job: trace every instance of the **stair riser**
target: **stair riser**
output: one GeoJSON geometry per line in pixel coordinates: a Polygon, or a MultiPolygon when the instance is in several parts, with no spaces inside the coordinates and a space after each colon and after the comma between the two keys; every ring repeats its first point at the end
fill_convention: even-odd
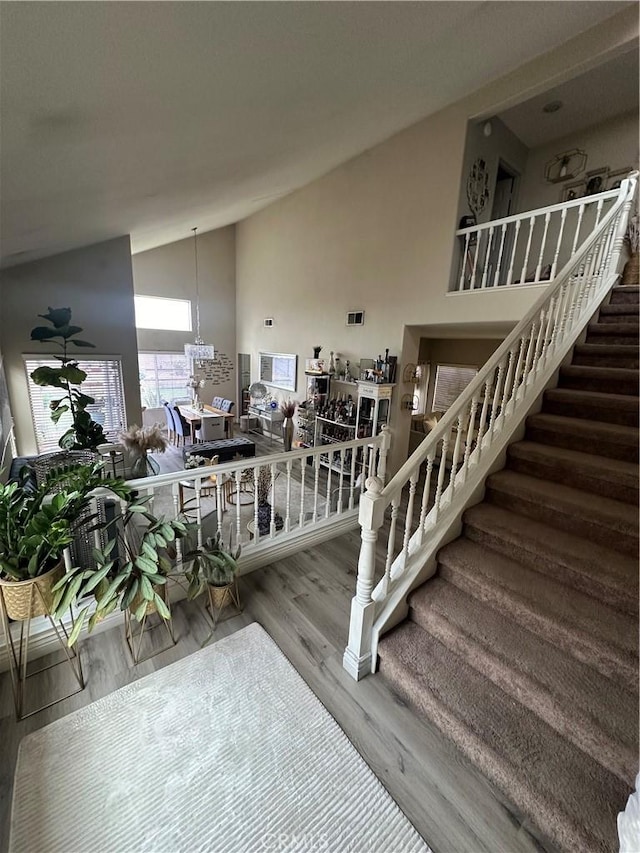
{"type": "MultiPolygon", "coordinates": [[[[575,365],[601,367],[636,369],[640,368],[640,356],[630,357],[626,355],[612,353],[594,354],[584,354],[576,351],[571,362],[575,365]]],[[[607,349],[603,345],[602,349],[607,349]]]]}
{"type": "Polygon", "coordinates": [[[595,759],[607,756],[607,769],[629,784],[634,779],[637,767],[635,753],[620,748],[618,743],[606,736],[590,718],[573,707],[568,712],[544,686],[525,673],[509,667],[507,661],[499,657],[468,634],[461,631],[458,626],[448,621],[445,614],[428,607],[410,608],[409,618],[483,675],[543,720],[571,742],[595,759]]]}
{"type": "Polygon", "coordinates": [[[532,610],[526,601],[518,598],[480,575],[472,579],[466,572],[458,571],[456,566],[440,561],[438,569],[439,576],[485,604],[509,613],[510,617],[529,630],[564,649],[577,659],[608,677],[618,678],[630,690],[637,691],[638,673],[634,667],[630,666],[609,648],[594,641],[592,636],[572,631],[563,625],[532,610]]]}
{"type": "Polygon", "coordinates": [[[633,288],[635,289],[622,290],[618,288],[614,288],[611,293],[611,297],[610,304],[618,305],[621,304],[638,304],[640,300],[640,295],[638,287],[633,288]]]}
{"type": "Polygon", "coordinates": [[[549,554],[541,554],[536,550],[530,550],[519,541],[513,541],[503,537],[500,532],[477,527],[466,522],[463,529],[463,535],[468,539],[510,558],[516,560],[527,568],[535,570],[569,586],[579,590],[622,612],[634,616],[638,615],[637,590],[635,596],[633,591],[604,585],[598,582],[597,574],[580,573],[558,561],[554,561],[549,554]]]}
{"type": "Polygon", "coordinates": [[[591,403],[582,402],[578,404],[573,402],[549,399],[546,395],[542,411],[545,413],[615,424],[624,426],[639,427],[639,416],[637,408],[616,409],[603,406],[595,402],[591,403]]]}
{"type": "Polygon", "coordinates": [[[638,345],[638,336],[636,335],[613,334],[607,335],[602,335],[589,332],[586,339],[586,344],[599,345],[620,345],[629,346],[638,345]]]}
{"type": "Polygon", "coordinates": [[[512,470],[552,482],[555,482],[588,492],[617,500],[633,505],[637,505],[639,494],[637,484],[631,485],[627,483],[623,485],[612,475],[607,477],[606,473],[596,473],[587,469],[560,463],[556,460],[545,461],[541,459],[530,459],[519,457],[510,452],[507,467],[512,470]]]}
{"type": "Polygon", "coordinates": [[[634,376],[628,378],[610,377],[600,377],[596,374],[577,375],[561,369],[558,387],[578,390],[593,391],[604,393],[637,396],[638,392],[638,377],[634,376]]]}
{"type": "Polygon", "coordinates": [[[613,313],[604,313],[601,310],[597,323],[600,324],[605,324],[620,323],[629,324],[638,323],[639,317],[637,307],[633,311],[630,305],[627,310],[613,313]]]}
{"type": "Polygon", "coordinates": [[[544,523],[561,530],[565,530],[622,553],[633,556],[637,554],[638,546],[637,531],[612,530],[606,519],[600,519],[596,517],[582,517],[575,515],[572,507],[560,505],[547,505],[536,500],[488,487],[485,498],[493,504],[544,523]]]}
{"type": "Polygon", "coordinates": [[[625,444],[614,442],[606,437],[597,434],[597,424],[594,424],[594,434],[589,438],[563,431],[527,425],[526,436],[527,440],[533,441],[551,446],[572,450],[579,449],[584,452],[612,459],[638,463],[640,459],[640,451],[637,442],[625,444]]]}

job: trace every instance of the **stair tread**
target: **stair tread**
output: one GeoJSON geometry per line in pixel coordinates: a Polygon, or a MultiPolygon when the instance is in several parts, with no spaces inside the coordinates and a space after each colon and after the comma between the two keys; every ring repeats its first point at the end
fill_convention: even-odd
{"type": "Polygon", "coordinates": [[[561,367],[561,373],[568,376],[591,376],[600,378],[615,379],[631,379],[640,377],[640,370],[637,368],[615,367],[601,367],[593,365],[576,365],[572,364],[561,367]]]}
{"type": "Polygon", "coordinates": [[[506,612],[489,607],[478,607],[476,599],[441,578],[434,578],[409,596],[413,620],[472,666],[544,719],[554,728],[631,785],[635,776],[638,745],[637,728],[638,702],[635,694],[567,654],[564,650],[540,636],[525,629],[506,612]]]}
{"type": "Polygon", "coordinates": [[[447,569],[440,574],[450,579],[452,574],[460,573],[470,579],[482,600],[495,601],[500,592],[501,606],[514,599],[532,616],[529,626],[558,626],[554,629],[571,643],[575,642],[608,657],[618,659],[623,666],[637,667],[638,640],[637,621],[632,616],[617,611],[591,596],[573,588],[570,592],[564,584],[541,574],[506,556],[462,537],[442,548],[438,556],[439,563],[447,569]]]}
{"type": "Polygon", "coordinates": [[[577,344],[574,348],[574,352],[585,354],[601,356],[605,356],[612,354],[623,356],[637,356],[640,349],[638,346],[629,344],[615,344],[611,343],[599,344],[593,344],[585,343],[583,344],[577,344]]]}
{"type": "MultiPolygon", "coordinates": [[[[567,416],[558,415],[542,412],[528,417],[527,426],[539,427],[556,431],[571,432],[575,434],[577,438],[587,438],[592,440],[595,436],[611,441],[637,446],[639,433],[637,428],[628,426],[567,416]]],[[[613,395],[602,395],[609,398],[613,395]]]]}
{"type": "Polygon", "coordinates": [[[640,304],[636,303],[609,303],[611,304],[601,306],[600,313],[606,315],[633,314],[637,314],[640,308],[640,304]]]}
{"type": "Polygon", "coordinates": [[[600,323],[594,322],[589,324],[587,328],[589,333],[593,332],[597,334],[608,335],[612,335],[621,334],[627,336],[637,336],[639,331],[638,328],[638,323],[634,322],[627,323],[623,322],[600,323]]]}
{"type": "Polygon", "coordinates": [[[593,577],[598,585],[616,589],[637,608],[638,590],[637,559],[577,536],[566,530],[560,530],[489,503],[483,502],[467,510],[463,516],[464,523],[486,532],[494,533],[510,542],[524,552],[537,556],[541,562],[546,559],[568,569],[572,575],[593,577]]]}
{"type": "Polygon", "coordinates": [[[549,501],[553,503],[560,502],[571,507],[585,516],[603,519],[609,526],[613,536],[616,532],[637,534],[638,509],[625,503],[560,484],[551,482],[525,474],[504,469],[487,478],[487,487],[500,489],[511,493],[524,494],[539,502],[549,501]]]}
{"type": "Polygon", "coordinates": [[[617,850],[616,817],[625,804],[630,788],[533,714],[523,713],[522,706],[418,626],[409,621],[404,623],[381,641],[379,648],[382,672],[408,701],[447,734],[469,758],[551,837],[553,841],[565,850],[583,849],[609,851],[617,850]]]}
{"type": "MultiPolygon", "coordinates": [[[[613,482],[629,489],[637,491],[639,469],[636,463],[583,452],[578,450],[564,448],[529,440],[523,440],[511,444],[508,451],[510,458],[517,458],[526,459],[544,465],[552,464],[559,473],[565,470],[572,472],[582,471],[594,478],[613,482]]],[[[540,477],[544,476],[544,472],[540,471],[540,477]]]]}

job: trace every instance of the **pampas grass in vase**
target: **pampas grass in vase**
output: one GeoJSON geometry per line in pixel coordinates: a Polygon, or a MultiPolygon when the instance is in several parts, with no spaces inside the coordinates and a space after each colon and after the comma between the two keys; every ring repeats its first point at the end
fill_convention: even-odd
{"type": "Polygon", "coordinates": [[[134,478],[148,476],[148,465],[147,452],[152,451],[164,453],[168,444],[168,440],[163,434],[161,425],[157,424],[146,427],[140,427],[134,424],[125,431],[121,432],[119,437],[127,452],[131,468],[131,473],[134,478]]]}

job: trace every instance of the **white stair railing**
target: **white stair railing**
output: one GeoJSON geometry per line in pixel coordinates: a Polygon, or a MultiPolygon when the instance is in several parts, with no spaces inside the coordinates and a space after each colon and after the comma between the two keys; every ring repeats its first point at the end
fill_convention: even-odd
{"type": "Polygon", "coordinates": [[[524,284],[537,284],[551,281],[576,251],[580,241],[595,229],[619,196],[621,190],[615,189],[606,192],[511,216],[456,231],[460,254],[459,267],[454,290],[461,292],[524,284]]]}
{"type": "Polygon", "coordinates": [[[344,667],[356,680],[375,670],[378,636],[406,615],[408,592],[435,571],[435,555],[439,547],[459,535],[462,513],[467,505],[480,499],[486,476],[499,461],[513,436],[617,278],[617,269],[638,174],[633,172],[616,193],[615,203],[524,317],[404,465],[386,486],[375,477],[368,480],[360,502],[361,548],[355,597],[352,601],[349,640],[344,656],[344,667]],[[377,560],[378,542],[383,526],[387,537],[384,560],[377,560]]]}

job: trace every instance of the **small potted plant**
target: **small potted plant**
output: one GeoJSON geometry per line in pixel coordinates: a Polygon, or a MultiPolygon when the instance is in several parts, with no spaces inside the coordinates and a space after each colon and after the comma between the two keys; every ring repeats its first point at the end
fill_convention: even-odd
{"type": "Polygon", "coordinates": [[[283,442],[285,451],[290,451],[292,448],[294,429],[293,419],[297,404],[295,401],[289,400],[282,401],[280,405],[280,410],[284,418],[282,426],[283,442]]]}
{"type": "Polygon", "coordinates": [[[239,610],[240,606],[235,586],[235,582],[241,550],[240,544],[235,552],[230,552],[225,546],[219,531],[215,537],[207,539],[202,547],[187,555],[187,559],[192,559],[191,567],[189,571],[185,573],[188,583],[187,596],[191,599],[195,598],[206,589],[208,593],[210,611],[215,623],[219,614],[227,603],[234,603],[239,610]]]}

